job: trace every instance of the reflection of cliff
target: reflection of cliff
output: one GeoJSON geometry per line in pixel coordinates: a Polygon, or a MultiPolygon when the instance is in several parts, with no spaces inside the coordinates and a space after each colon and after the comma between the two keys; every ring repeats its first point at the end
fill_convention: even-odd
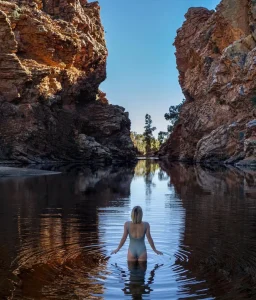
{"type": "Polygon", "coordinates": [[[255,232],[256,206],[256,172],[251,171],[245,172],[234,169],[204,169],[199,166],[187,166],[180,164],[173,164],[169,166],[163,166],[170,176],[173,185],[178,196],[181,200],[186,211],[185,220],[185,230],[180,249],[187,249],[188,260],[177,259],[176,265],[185,269],[182,274],[186,276],[187,281],[180,278],[184,290],[189,289],[193,292],[193,284],[186,284],[193,279],[207,281],[210,293],[216,297],[229,293],[226,299],[247,299],[250,295],[256,297],[255,287],[256,256],[255,252],[256,246],[255,232]]]}
{"type": "MultiPolygon", "coordinates": [[[[0,236],[1,244],[0,251],[1,257],[5,252],[6,268],[0,273],[1,279],[6,277],[6,283],[12,278],[18,285],[13,292],[15,296],[46,299],[63,294],[68,299],[77,299],[81,297],[89,297],[92,293],[99,294],[103,292],[102,284],[97,283],[95,279],[100,271],[103,277],[106,263],[104,250],[99,242],[98,214],[97,207],[104,207],[109,206],[109,202],[120,197],[128,197],[130,193],[130,185],[133,175],[133,169],[104,169],[93,171],[88,168],[81,168],[75,172],[74,168],[70,173],[45,177],[19,178],[4,180],[0,180],[0,208],[4,215],[0,217],[0,228],[6,228],[6,230],[0,229],[0,236]],[[12,270],[16,276],[12,275],[12,270]]],[[[0,298],[8,295],[8,291],[14,288],[9,285],[4,291],[0,283],[0,298]]]]}

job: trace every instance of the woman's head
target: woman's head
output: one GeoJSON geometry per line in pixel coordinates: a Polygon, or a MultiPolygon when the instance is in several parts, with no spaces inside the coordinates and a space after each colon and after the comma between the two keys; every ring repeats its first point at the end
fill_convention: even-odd
{"type": "Polygon", "coordinates": [[[142,222],[143,212],[141,207],[139,206],[135,206],[132,210],[131,214],[131,218],[133,223],[137,224],[142,222]]]}

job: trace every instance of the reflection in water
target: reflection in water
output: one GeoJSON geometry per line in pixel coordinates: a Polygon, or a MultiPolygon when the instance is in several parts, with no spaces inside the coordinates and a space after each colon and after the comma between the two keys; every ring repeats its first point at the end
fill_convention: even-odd
{"type": "Polygon", "coordinates": [[[147,263],[145,262],[128,262],[129,278],[128,282],[125,283],[125,287],[123,290],[125,294],[127,294],[135,296],[135,297],[150,293],[150,289],[148,285],[146,284],[145,283],[145,278],[147,267],[147,263]]]}
{"type": "Polygon", "coordinates": [[[122,289],[125,295],[131,295],[133,300],[134,299],[139,300],[139,299],[143,299],[143,295],[149,294],[154,290],[150,287],[154,282],[155,273],[157,269],[164,265],[160,265],[156,264],[152,270],[150,272],[148,278],[146,278],[147,264],[147,262],[133,262],[129,261],[127,262],[128,266],[128,271],[125,270],[121,268],[116,264],[114,266],[120,273],[121,278],[124,282],[125,287],[122,289]]]}
{"type": "Polygon", "coordinates": [[[71,299],[82,296],[87,298],[92,294],[103,294],[103,286],[97,282],[98,274],[106,271],[106,259],[105,252],[99,244],[97,206],[108,206],[110,202],[117,198],[125,198],[130,196],[130,183],[133,177],[133,169],[122,168],[114,169],[109,168],[93,171],[87,168],[73,169],[67,174],[46,177],[14,178],[0,181],[0,210],[2,214],[0,218],[0,235],[1,241],[0,256],[5,262],[5,268],[0,267],[0,298],[5,297],[11,289],[14,297],[30,297],[34,298],[47,297],[59,297],[63,299],[71,299]],[[10,286],[10,278],[13,282],[14,286],[10,286]]]}
{"type": "Polygon", "coordinates": [[[138,162],[136,168],[107,168],[93,169],[82,166],[61,166],[62,175],[0,179],[0,299],[102,299],[106,300],[139,299],[256,299],[256,206],[256,172],[239,170],[232,168],[207,168],[177,164],[168,165],[148,160],[138,162]],[[150,222],[152,235],[158,249],[164,252],[164,256],[156,256],[147,243],[148,253],[148,264],[127,264],[126,258],[128,243],[114,256],[109,256],[110,252],[119,241],[122,234],[124,221],[130,220],[131,207],[139,204],[144,210],[144,220],[150,222]]]}
{"type": "MultiPolygon", "coordinates": [[[[108,210],[100,210],[99,215],[99,228],[106,228],[104,235],[101,235],[101,241],[108,241],[111,246],[110,251],[118,243],[123,232],[123,226],[126,221],[130,219],[131,208],[139,204],[143,209],[143,220],[149,222],[151,226],[151,233],[158,248],[166,254],[163,256],[157,256],[151,249],[146,239],[146,245],[148,252],[147,268],[144,269],[137,265],[137,268],[131,269],[131,274],[128,267],[126,259],[129,242],[128,241],[118,253],[109,258],[107,269],[111,271],[112,276],[107,277],[104,284],[105,288],[104,297],[105,300],[119,299],[124,299],[125,292],[125,299],[159,299],[177,299],[177,284],[174,279],[171,267],[173,261],[173,257],[178,248],[180,237],[180,233],[184,231],[183,224],[183,209],[178,199],[171,198],[172,205],[167,206],[167,195],[172,194],[167,181],[158,179],[160,170],[159,164],[154,161],[140,161],[135,170],[135,176],[131,185],[131,196],[126,206],[120,207],[117,202],[108,210]],[[149,176],[154,184],[150,195],[146,194],[147,185],[149,176]],[[172,233],[168,239],[166,235],[172,233]],[[118,269],[114,267],[117,263],[118,269]],[[119,293],[121,287],[123,292],[119,293]]],[[[168,177],[163,170],[159,176],[168,177]]]]}
{"type": "Polygon", "coordinates": [[[200,289],[205,295],[206,281],[209,290],[213,296],[219,299],[241,299],[256,298],[255,286],[256,282],[256,201],[256,172],[248,170],[246,172],[232,168],[204,168],[200,166],[188,166],[180,164],[161,166],[167,171],[171,178],[171,184],[174,185],[177,196],[181,199],[186,212],[185,219],[185,230],[179,252],[183,252],[186,246],[189,250],[187,260],[176,259],[175,270],[183,275],[177,279],[180,284],[180,295],[194,294],[200,289]]]}
{"type": "Polygon", "coordinates": [[[147,159],[149,160],[142,160],[138,161],[137,165],[135,169],[135,175],[136,177],[140,177],[143,176],[145,181],[145,183],[146,189],[145,187],[146,196],[150,196],[152,193],[152,187],[153,189],[156,185],[153,181],[154,176],[159,169],[159,165],[157,161],[151,160],[147,159]]]}
{"type": "Polygon", "coordinates": [[[169,180],[169,175],[168,177],[167,173],[165,173],[161,168],[158,173],[158,180],[161,181],[165,181],[169,180]]]}

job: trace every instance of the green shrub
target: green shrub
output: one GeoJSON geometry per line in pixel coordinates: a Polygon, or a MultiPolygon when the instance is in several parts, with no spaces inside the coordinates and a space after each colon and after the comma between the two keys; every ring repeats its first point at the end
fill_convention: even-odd
{"type": "Polygon", "coordinates": [[[20,17],[20,9],[15,9],[12,13],[12,17],[14,20],[18,20],[20,17]]]}

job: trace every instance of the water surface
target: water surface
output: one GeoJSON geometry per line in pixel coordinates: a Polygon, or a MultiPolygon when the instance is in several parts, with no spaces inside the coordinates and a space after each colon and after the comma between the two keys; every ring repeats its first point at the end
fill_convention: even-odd
{"type": "Polygon", "coordinates": [[[71,166],[67,168],[58,168],[64,173],[48,176],[0,178],[0,299],[159,299],[256,299],[256,172],[239,170],[232,168],[207,168],[178,164],[166,165],[160,162],[140,160],[136,167],[88,168],[80,166],[71,166]],[[128,246],[128,241],[116,255],[110,256],[110,252],[117,247],[123,232],[123,223],[130,219],[130,211],[135,204],[143,207],[144,219],[150,223],[152,236],[158,250],[164,252],[163,256],[156,256],[148,244],[148,263],[139,265],[127,264],[126,257],[128,246]]]}

